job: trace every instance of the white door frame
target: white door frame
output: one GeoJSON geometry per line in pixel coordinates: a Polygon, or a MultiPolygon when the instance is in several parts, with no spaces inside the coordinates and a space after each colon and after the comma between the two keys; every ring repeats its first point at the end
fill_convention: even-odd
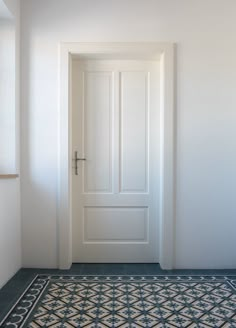
{"type": "Polygon", "coordinates": [[[72,263],[72,206],[71,197],[72,161],[71,146],[72,142],[71,133],[71,82],[71,62],[73,57],[83,58],[130,59],[145,59],[160,60],[161,68],[161,92],[160,96],[161,120],[161,170],[160,174],[161,178],[160,193],[160,264],[163,269],[172,269],[174,266],[174,242],[175,220],[175,176],[174,172],[175,166],[175,137],[174,133],[175,129],[174,96],[174,45],[171,43],[61,43],[59,49],[59,69],[60,73],[59,80],[59,154],[58,181],[58,267],[61,269],[69,269],[72,263]]]}

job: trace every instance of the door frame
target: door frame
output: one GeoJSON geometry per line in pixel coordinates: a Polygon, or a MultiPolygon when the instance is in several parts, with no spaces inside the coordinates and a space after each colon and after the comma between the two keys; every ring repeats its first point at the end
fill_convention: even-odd
{"type": "Polygon", "coordinates": [[[160,192],[160,261],[161,269],[174,269],[175,208],[175,97],[175,63],[174,58],[175,48],[173,43],[122,43],[61,43],[59,47],[59,99],[58,146],[59,150],[58,164],[57,212],[58,242],[58,267],[61,269],[70,269],[72,262],[72,180],[72,137],[71,133],[72,129],[71,120],[72,113],[71,98],[71,71],[73,58],[88,58],[95,59],[99,58],[110,59],[150,59],[160,61],[161,75],[160,87],[161,133],[161,170],[160,175],[161,179],[160,192]]]}

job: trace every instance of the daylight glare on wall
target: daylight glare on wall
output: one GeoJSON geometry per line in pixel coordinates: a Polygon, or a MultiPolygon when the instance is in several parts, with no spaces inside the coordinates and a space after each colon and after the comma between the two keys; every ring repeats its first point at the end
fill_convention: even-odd
{"type": "Polygon", "coordinates": [[[0,174],[5,174],[14,173],[16,169],[15,166],[15,27],[14,20],[10,18],[0,17],[0,174]]]}

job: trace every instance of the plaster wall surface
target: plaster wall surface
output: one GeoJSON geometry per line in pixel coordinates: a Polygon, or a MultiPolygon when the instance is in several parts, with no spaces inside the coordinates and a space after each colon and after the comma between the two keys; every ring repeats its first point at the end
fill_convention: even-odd
{"type": "MultiPolygon", "coordinates": [[[[21,267],[21,219],[20,196],[20,179],[0,179],[0,289],[21,267]]],[[[3,41],[3,36],[12,42],[13,35],[15,39],[15,64],[15,70],[14,74],[15,78],[15,84],[13,80],[8,81],[8,91],[9,103],[7,103],[6,95],[4,95],[4,102],[1,102],[1,106],[5,106],[0,108],[1,114],[5,111],[6,106],[12,106],[11,109],[15,106],[15,112],[8,116],[9,124],[9,138],[1,133],[3,133],[3,128],[0,134],[2,138],[0,143],[3,142],[7,144],[11,138],[10,143],[11,147],[15,147],[15,153],[11,161],[13,166],[9,165],[9,172],[4,167],[4,172],[0,172],[1,173],[16,173],[15,170],[19,171],[19,60],[20,26],[20,1],[18,0],[4,1],[0,0],[2,6],[6,7],[8,11],[6,19],[14,18],[14,32],[12,31],[13,25],[4,23],[4,34],[1,34],[1,41],[3,41]],[[15,137],[15,142],[11,139],[15,137]],[[8,6],[10,2],[12,6],[8,6]],[[12,171],[14,167],[14,172],[12,171]]],[[[8,49],[13,51],[11,44],[8,49]]],[[[1,17],[3,23],[5,17],[1,17]]],[[[6,66],[2,69],[9,69],[6,66]]],[[[1,64],[3,64],[4,60],[1,60],[1,64]]],[[[2,120],[4,117],[2,114],[1,116],[2,120]]],[[[12,53],[8,56],[12,57],[12,53]]]]}
{"type": "Polygon", "coordinates": [[[60,42],[145,42],[176,42],[176,50],[176,185],[175,268],[236,268],[236,241],[235,237],[236,225],[236,207],[235,203],[236,185],[236,128],[236,95],[235,91],[236,77],[236,22],[235,18],[236,4],[235,0],[182,0],[178,1],[166,0],[121,0],[117,1],[105,0],[96,1],[92,0],[22,0],[22,45],[21,49],[22,63],[22,120],[21,141],[22,153],[22,209],[23,231],[23,266],[28,267],[58,267],[57,244],[57,177],[58,155],[58,102],[59,46],[60,42]]]}

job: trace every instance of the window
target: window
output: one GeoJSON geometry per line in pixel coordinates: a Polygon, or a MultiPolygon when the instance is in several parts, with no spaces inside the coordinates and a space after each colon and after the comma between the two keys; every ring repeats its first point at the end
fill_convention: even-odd
{"type": "Polygon", "coordinates": [[[15,108],[16,110],[15,94],[15,87],[16,81],[15,74],[16,70],[15,59],[15,21],[7,12],[3,16],[3,10],[0,10],[0,175],[16,173],[16,117],[15,108]]]}

